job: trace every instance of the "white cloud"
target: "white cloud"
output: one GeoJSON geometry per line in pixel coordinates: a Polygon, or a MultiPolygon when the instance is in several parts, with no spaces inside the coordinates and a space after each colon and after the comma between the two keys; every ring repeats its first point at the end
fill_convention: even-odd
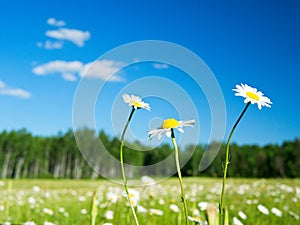
{"type": "Polygon", "coordinates": [[[63,42],[61,41],[53,41],[55,42],[48,40],[47,40],[44,45],[42,42],[38,42],[37,45],[39,48],[52,49],[61,49],[63,46],[63,42]]]}
{"type": "Polygon", "coordinates": [[[154,63],[153,66],[155,69],[165,69],[169,68],[169,65],[168,64],[160,63],[154,63]]]}
{"type": "Polygon", "coordinates": [[[103,80],[116,81],[123,81],[123,78],[115,74],[123,65],[125,64],[119,61],[107,60],[96,60],[96,61],[85,64],[80,74],[83,77],[99,78],[103,80]]]}
{"type": "Polygon", "coordinates": [[[66,40],[71,42],[80,47],[83,47],[85,43],[85,41],[89,40],[90,36],[90,32],[86,31],[80,31],[82,30],[64,28],[60,28],[56,30],[50,30],[46,31],[46,36],[56,39],[61,40],[66,40]]]}
{"type": "Polygon", "coordinates": [[[72,73],[63,73],[62,76],[64,80],[65,78],[65,80],[73,82],[77,80],[77,77],[72,73]]]}
{"type": "Polygon", "coordinates": [[[49,50],[52,49],[61,49],[66,41],[72,42],[74,44],[79,47],[83,47],[84,46],[86,41],[90,39],[91,35],[89,31],[84,31],[76,29],[70,29],[65,27],[61,27],[66,25],[65,21],[61,20],[58,20],[52,17],[47,19],[47,24],[53,26],[57,27],[56,28],[52,30],[46,30],[45,35],[51,39],[46,41],[38,42],[37,45],[40,48],[44,48],[49,50]]]}
{"type": "Polygon", "coordinates": [[[64,26],[67,24],[62,20],[57,20],[54,18],[50,18],[47,20],[47,24],[54,26],[59,26],[57,27],[64,26]]]}
{"type": "Polygon", "coordinates": [[[100,79],[110,81],[123,81],[123,78],[116,74],[119,70],[119,69],[125,64],[119,61],[107,60],[99,60],[91,62],[84,64],[79,61],[69,61],[69,62],[61,60],[57,60],[55,61],[51,61],[47,63],[37,66],[33,68],[33,72],[37,75],[43,76],[57,73],[61,74],[62,78],[68,81],[72,81],[73,82],[77,80],[77,76],[100,79]]]}
{"type": "Polygon", "coordinates": [[[63,43],[61,41],[57,41],[53,42],[49,40],[48,39],[45,43],[45,48],[48,49],[61,49],[63,47],[63,43]]]}
{"type": "Polygon", "coordinates": [[[8,95],[20,98],[29,98],[31,97],[31,93],[27,91],[20,88],[13,88],[9,87],[2,81],[0,81],[0,95],[8,95]]]}
{"type": "Polygon", "coordinates": [[[76,78],[75,74],[80,73],[83,67],[83,63],[79,61],[71,61],[69,62],[61,60],[54,60],[56,61],[51,61],[47,63],[37,66],[33,68],[33,72],[37,75],[41,75],[40,76],[58,73],[61,73],[62,77],[66,80],[70,81],[74,81],[77,79],[76,78]]]}
{"type": "Polygon", "coordinates": [[[69,62],[61,60],[54,60],[56,61],[51,61],[47,63],[40,65],[34,68],[33,67],[33,72],[38,75],[46,75],[54,73],[68,73],[66,72],[70,73],[82,71],[81,70],[83,66],[83,63],[79,61],[71,61],[69,62]]]}

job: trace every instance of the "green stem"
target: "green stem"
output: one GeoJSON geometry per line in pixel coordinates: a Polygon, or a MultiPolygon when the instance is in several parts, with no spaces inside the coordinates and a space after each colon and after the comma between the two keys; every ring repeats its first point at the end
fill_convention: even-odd
{"type": "Polygon", "coordinates": [[[184,191],[182,179],[180,167],[179,158],[179,152],[175,137],[173,129],[171,129],[171,134],[172,142],[174,146],[175,152],[175,159],[177,171],[178,176],[181,190],[181,197],[183,204],[185,216],[186,225],[190,224],[189,223],[188,218],[188,212],[186,200],[184,191]]]}
{"type": "Polygon", "coordinates": [[[127,185],[127,179],[125,173],[124,163],[123,154],[123,150],[125,134],[130,122],[132,117],[135,110],[134,106],[133,108],[132,106],[132,110],[130,114],[121,136],[120,154],[120,160],[122,175],[124,188],[127,196],[127,198],[129,202],[131,210],[133,214],[136,225],[140,225],[139,224],[136,213],[135,212],[134,207],[131,202],[130,199],[130,198],[127,185]]]}
{"type": "Polygon", "coordinates": [[[230,133],[226,146],[226,155],[224,168],[223,181],[221,196],[219,209],[220,211],[219,223],[220,225],[224,225],[225,218],[224,216],[225,212],[224,201],[225,189],[227,173],[229,161],[229,148],[231,139],[234,132],[238,124],[248,108],[250,104],[250,102],[248,102],[245,107],[244,109],[235,123],[230,133]]]}

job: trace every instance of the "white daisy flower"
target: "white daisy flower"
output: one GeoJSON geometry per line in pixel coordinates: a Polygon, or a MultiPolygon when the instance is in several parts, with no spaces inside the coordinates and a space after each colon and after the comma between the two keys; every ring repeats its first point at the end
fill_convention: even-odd
{"type": "Polygon", "coordinates": [[[84,215],[87,214],[88,210],[87,212],[87,209],[82,209],[81,208],[80,213],[84,215]]]}
{"type": "Polygon", "coordinates": [[[237,83],[236,87],[237,88],[232,90],[236,92],[235,95],[236,96],[240,96],[245,98],[244,103],[252,102],[250,103],[253,104],[257,104],[259,109],[263,108],[262,107],[262,106],[271,107],[270,104],[272,104],[272,103],[268,97],[264,96],[264,94],[260,91],[259,91],[255,88],[251,87],[246,84],[244,84],[238,85],[237,83]]]}
{"type": "Polygon", "coordinates": [[[51,222],[46,221],[45,220],[44,225],[55,225],[55,224],[51,222]]]}
{"type": "Polygon", "coordinates": [[[47,208],[43,208],[43,212],[48,215],[52,216],[54,213],[52,209],[47,208]]]}
{"type": "Polygon", "coordinates": [[[207,209],[208,203],[206,202],[199,202],[198,205],[200,209],[200,210],[205,211],[207,209]]]}
{"type": "Polygon", "coordinates": [[[124,94],[122,95],[123,99],[124,102],[130,104],[128,105],[134,108],[134,109],[138,109],[143,108],[149,111],[150,111],[151,108],[149,104],[142,101],[143,100],[139,97],[134,95],[124,94]]]}
{"type": "Polygon", "coordinates": [[[196,217],[188,216],[188,220],[192,222],[196,222],[194,223],[197,224],[195,223],[200,224],[202,225],[207,224],[203,222],[200,217],[194,216],[196,217]]]}
{"type": "Polygon", "coordinates": [[[299,220],[300,216],[299,218],[299,215],[298,215],[292,211],[289,211],[289,215],[293,217],[297,220],[299,220]]]}
{"type": "Polygon", "coordinates": [[[282,212],[278,209],[274,207],[271,209],[271,212],[275,215],[279,217],[282,217],[282,212]]]}
{"type": "Polygon", "coordinates": [[[147,213],[147,209],[140,205],[137,206],[137,211],[140,213],[147,213]]]}
{"type": "Polygon", "coordinates": [[[233,217],[233,225],[243,225],[243,224],[237,217],[233,217]]]}
{"type": "Polygon", "coordinates": [[[58,210],[60,213],[64,213],[65,212],[65,208],[63,207],[59,207],[58,210]]]}
{"type": "Polygon", "coordinates": [[[150,177],[145,175],[146,176],[142,176],[141,179],[143,186],[147,187],[154,186],[156,183],[154,179],[150,177]]]}
{"type": "MultiPolygon", "coordinates": [[[[128,197],[131,205],[136,206],[138,205],[138,201],[140,200],[140,193],[137,191],[133,189],[128,189],[128,197]]],[[[123,195],[127,197],[126,191],[125,193],[124,191],[123,195]]]]}
{"type": "Polygon", "coordinates": [[[176,213],[180,212],[179,211],[179,207],[175,204],[170,204],[169,206],[170,210],[176,213]]]}
{"type": "Polygon", "coordinates": [[[240,211],[239,210],[238,215],[244,220],[248,219],[247,218],[247,216],[244,212],[240,211]]]}
{"type": "Polygon", "coordinates": [[[39,192],[40,191],[40,187],[39,186],[35,186],[31,189],[35,192],[39,192]]]}
{"type": "Polygon", "coordinates": [[[262,213],[266,215],[269,215],[269,210],[264,206],[260,204],[257,206],[257,209],[262,213]]]}
{"type": "Polygon", "coordinates": [[[32,205],[36,203],[36,199],[35,198],[31,196],[31,197],[28,198],[27,201],[30,205],[32,205]]]}
{"type": "Polygon", "coordinates": [[[105,218],[108,220],[112,220],[114,217],[114,212],[111,210],[107,210],[105,213],[105,218]]]}
{"type": "Polygon", "coordinates": [[[106,197],[108,201],[112,203],[116,203],[118,200],[118,195],[115,193],[111,191],[110,191],[106,193],[106,197]]]}
{"type": "Polygon", "coordinates": [[[24,225],[36,225],[36,223],[32,221],[28,221],[24,223],[22,224],[24,225]]]}
{"type": "Polygon", "coordinates": [[[171,137],[171,129],[176,128],[179,132],[184,133],[184,131],[182,127],[186,126],[193,127],[194,123],[195,125],[195,120],[181,121],[179,121],[173,118],[169,118],[169,119],[164,120],[160,128],[154,129],[148,131],[149,137],[151,139],[156,135],[158,136],[158,140],[160,140],[163,134],[165,133],[167,137],[171,137]]]}
{"type": "Polygon", "coordinates": [[[149,214],[152,215],[162,216],[163,215],[163,211],[158,209],[151,208],[150,210],[149,208],[149,214]]]}

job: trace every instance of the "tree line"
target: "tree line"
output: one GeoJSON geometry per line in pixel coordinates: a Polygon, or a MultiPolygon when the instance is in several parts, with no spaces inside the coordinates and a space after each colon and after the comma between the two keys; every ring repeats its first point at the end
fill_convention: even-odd
{"type": "MultiPolygon", "coordinates": [[[[97,135],[94,131],[88,129],[84,129],[74,132],[70,130],[64,133],[60,133],[54,136],[45,137],[41,136],[35,136],[24,129],[16,131],[2,131],[0,134],[0,178],[57,178],[80,179],[94,179],[103,177],[117,178],[121,178],[121,172],[118,165],[120,141],[117,137],[110,137],[104,131],[100,131],[97,135]],[[104,154],[98,148],[104,148],[109,154],[104,154]],[[79,149],[77,142],[84,146],[79,149]]],[[[230,162],[229,177],[262,177],[266,178],[277,177],[299,177],[300,173],[300,140],[296,139],[292,141],[286,141],[281,144],[271,144],[263,146],[255,145],[243,145],[231,144],[230,149],[230,162]]],[[[171,146],[166,143],[152,149],[148,146],[144,146],[138,142],[126,143],[124,150],[124,159],[126,164],[132,165],[135,167],[127,167],[126,172],[130,178],[138,177],[142,175],[157,176],[165,176],[170,174],[174,167],[174,161],[172,158],[173,150],[171,146]],[[165,160],[164,166],[154,166],[158,163],[165,160]],[[143,168],[153,165],[145,170],[143,168]]],[[[204,153],[208,149],[219,145],[213,142],[210,146],[198,145],[190,145],[180,150],[180,159],[185,163],[182,169],[183,176],[197,176],[222,177],[222,166],[225,156],[225,146],[223,143],[218,154],[210,166],[204,171],[199,171],[199,164],[204,153]]]]}

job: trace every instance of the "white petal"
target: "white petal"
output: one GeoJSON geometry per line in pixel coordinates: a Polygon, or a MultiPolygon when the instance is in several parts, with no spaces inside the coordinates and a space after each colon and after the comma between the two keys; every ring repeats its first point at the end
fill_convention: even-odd
{"type": "Polygon", "coordinates": [[[190,120],[186,121],[179,121],[180,126],[189,126],[193,127],[193,125],[197,122],[194,120],[190,120]]]}
{"type": "Polygon", "coordinates": [[[160,140],[162,138],[163,132],[162,132],[158,134],[158,140],[160,140]]]}
{"type": "Polygon", "coordinates": [[[166,129],[166,133],[165,131],[166,135],[166,136],[170,138],[172,133],[171,134],[171,129],[166,129]]]}
{"type": "Polygon", "coordinates": [[[175,128],[179,131],[179,132],[184,133],[184,130],[180,127],[175,128]]]}
{"type": "Polygon", "coordinates": [[[147,103],[141,102],[142,108],[147,109],[145,110],[151,111],[151,108],[149,104],[147,103]]]}
{"type": "Polygon", "coordinates": [[[130,96],[129,95],[125,93],[125,94],[122,95],[123,99],[123,100],[125,103],[129,103],[130,101],[130,96]]]}
{"type": "Polygon", "coordinates": [[[165,131],[165,129],[157,128],[158,129],[153,129],[148,131],[149,137],[151,139],[156,135],[158,135],[158,139],[161,139],[162,135],[165,131]]]}
{"type": "Polygon", "coordinates": [[[140,102],[143,100],[139,97],[134,95],[131,95],[131,100],[136,102],[140,102]]]}

